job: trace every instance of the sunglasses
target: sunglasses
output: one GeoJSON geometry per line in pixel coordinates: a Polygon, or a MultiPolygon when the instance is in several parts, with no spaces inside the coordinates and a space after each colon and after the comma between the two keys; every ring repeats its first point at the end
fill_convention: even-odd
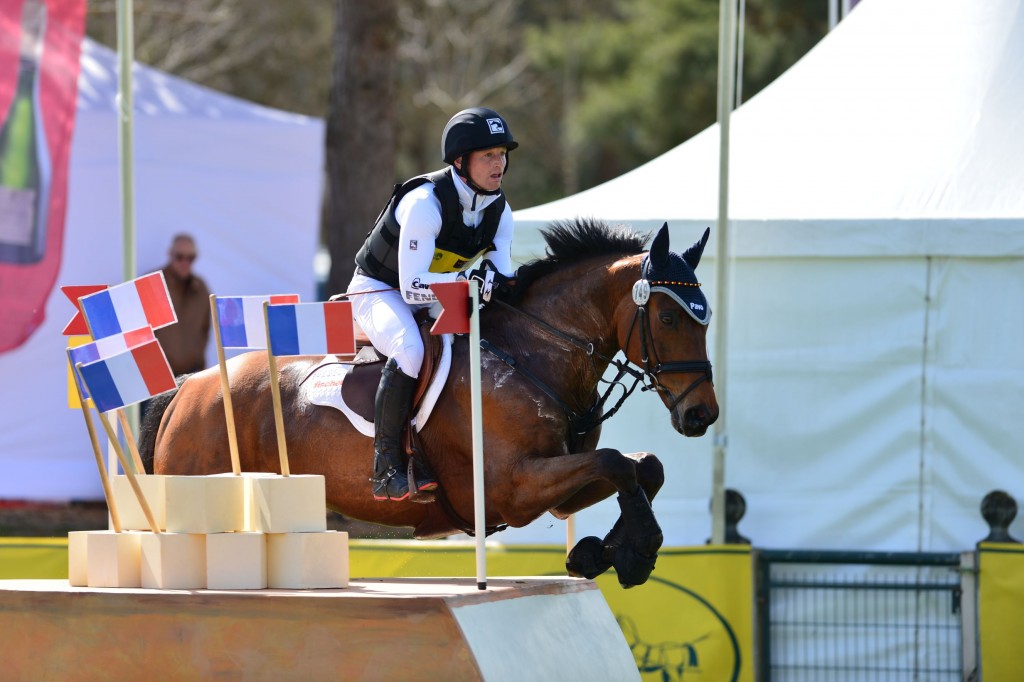
{"type": "Polygon", "coordinates": [[[177,261],[194,262],[197,256],[196,254],[189,254],[175,253],[172,258],[177,261]]]}

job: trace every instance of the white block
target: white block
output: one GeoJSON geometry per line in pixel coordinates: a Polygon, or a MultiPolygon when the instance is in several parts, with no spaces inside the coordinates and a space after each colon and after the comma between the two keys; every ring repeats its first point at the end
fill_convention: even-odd
{"type": "Polygon", "coordinates": [[[252,479],[259,478],[278,477],[278,474],[263,472],[241,472],[241,476],[246,479],[244,497],[244,511],[243,513],[245,525],[244,531],[259,532],[255,525],[255,518],[253,498],[253,490],[252,479]]]}
{"type": "Polygon", "coordinates": [[[88,569],[87,556],[88,536],[92,531],[70,531],[68,535],[68,573],[69,585],[83,587],[88,585],[88,569]]]}
{"type": "Polygon", "coordinates": [[[170,589],[202,589],[206,587],[206,538],[203,534],[163,533],[158,534],[147,533],[141,534],[141,586],[145,588],[170,589]]]}
{"type": "MultiPolygon", "coordinates": [[[[122,529],[148,531],[152,530],[127,476],[123,475],[110,476],[111,488],[122,529]]],[[[165,479],[164,475],[137,475],[136,479],[160,530],[166,530],[165,479]]]]}
{"type": "Polygon", "coordinates": [[[92,587],[140,587],[140,541],[144,534],[135,532],[89,531],[86,540],[87,586],[92,587]]]}
{"type": "Polygon", "coordinates": [[[267,588],[266,535],[261,533],[245,532],[223,533],[206,535],[206,572],[208,589],[262,589],[267,588]]]}
{"type": "Polygon", "coordinates": [[[335,588],[348,587],[349,581],[348,533],[335,531],[271,534],[267,536],[267,569],[268,587],[290,589],[335,588]]]}
{"type": "Polygon", "coordinates": [[[326,507],[325,480],[322,475],[292,475],[287,477],[276,475],[275,476],[250,478],[252,511],[251,530],[266,533],[321,532],[326,531],[326,507]]]}
{"type": "Polygon", "coordinates": [[[166,530],[170,533],[217,533],[245,530],[244,512],[245,478],[230,474],[220,474],[207,476],[166,476],[166,530]]]}

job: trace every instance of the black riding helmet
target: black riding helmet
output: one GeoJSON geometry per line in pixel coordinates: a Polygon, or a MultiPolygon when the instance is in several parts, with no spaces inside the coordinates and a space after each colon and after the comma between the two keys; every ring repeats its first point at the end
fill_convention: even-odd
{"type": "MultiPolygon", "coordinates": [[[[467,155],[473,151],[504,145],[509,152],[518,147],[504,118],[494,110],[481,107],[475,107],[461,111],[453,116],[445,127],[442,136],[442,154],[444,162],[453,165],[456,159],[461,159],[462,170],[457,172],[478,192],[484,194],[497,194],[500,190],[489,192],[482,190],[471,181],[466,173],[468,165],[467,155]]],[[[506,172],[508,163],[506,159],[506,172]]]]}

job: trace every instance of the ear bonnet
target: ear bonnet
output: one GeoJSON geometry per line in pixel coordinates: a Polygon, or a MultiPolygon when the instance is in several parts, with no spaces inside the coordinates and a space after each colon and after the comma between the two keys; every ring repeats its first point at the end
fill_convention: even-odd
{"type": "Polygon", "coordinates": [[[666,223],[657,233],[649,253],[644,257],[641,267],[641,278],[633,286],[633,298],[635,303],[642,306],[648,302],[651,293],[660,292],[672,297],[694,320],[703,325],[710,324],[711,310],[694,272],[699,262],[711,231],[707,228],[702,238],[681,255],[668,250],[668,228],[666,223]]]}

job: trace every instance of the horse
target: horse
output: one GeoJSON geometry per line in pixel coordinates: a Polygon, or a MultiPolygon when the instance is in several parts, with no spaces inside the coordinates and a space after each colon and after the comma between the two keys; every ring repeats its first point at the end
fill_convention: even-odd
{"type": "MultiPolygon", "coordinates": [[[[663,465],[652,452],[626,453],[598,446],[601,425],[637,386],[656,391],[669,411],[673,429],[690,438],[704,435],[719,413],[706,346],[707,322],[696,320],[677,297],[651,287],[646,277],[660,264],[684,260],[691,269],[699,262],[709,231],[682,256],[670,251],[667,223],[659,231],[648,253],[643,252],[651,236],[595,219],[579,219],[552,223],[542,230],[547,255],[519,267],[512,294],[492,302],[480,312],[486,532],[526,525],[548,511],[559,520],[616,494],[621,514],[605,538],[585,537],[576,544],[566,562],[569,575],[593,578],[614,566],[623,587],[643,584],[651,574],[663,537],[650,503],[664,482],[663,465]],[[610,364],[619,374],[602,395],[598,388],[610,364]],[[620,387],[618,403],[610,407],[608,398],[620,387]],[[622,350],[627,362],[614,357],[622,350]]],[[[473,506],[470,377],[468,335],[454,336],[450,372],[430,417],[417,434],[439,486],[436,504],[374,501],[368,479],[372,471],[373,443],[337,411],[303,401],[296,386],[321,357],[279,358],[280,389],[291,473],[324,475],[328,507],[347,517],[383,525],[412,527],[415,538],[437,538],[472,530],[473,506]]],[[[178,388],[155,399],[140,430],[140,449],[149,469],[159,474],[210,474],[231,471],[227,429],[217,367],[182,378],[178,388]]],[[[228,365],[242,471],[280,472],[266,352],[250,352],[230,358],[228,365]]]]}

